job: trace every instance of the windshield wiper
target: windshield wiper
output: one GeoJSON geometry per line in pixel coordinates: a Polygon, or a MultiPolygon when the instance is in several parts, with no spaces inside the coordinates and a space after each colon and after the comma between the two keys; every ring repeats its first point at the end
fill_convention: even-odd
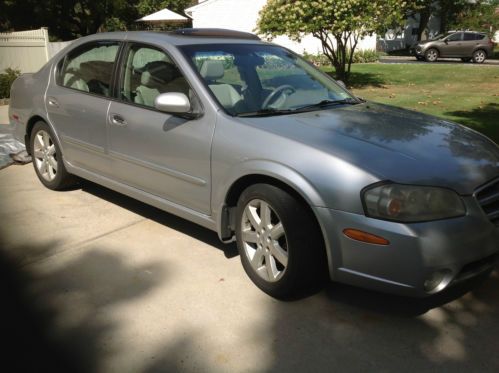
{"type": "Polygon", "coordinates": [[[342,105],[352,105],[361,103],[357,100],[352,98],[345,98],[347,99],[335,100],[324,100],[314,104],[308,105],[294,109],[285,109],[267,108],[252,112],[248,112],[236,114],[236,116],[241,117],[260,117],[267,116],[284,115],[303,112],[318,108],[323,108],[331,106],[342,105]]]}
{"type": "Polygon", "coordinates": [[[304,106],[296,109],[296,111],[306,111],[312,109],[319,108],[323,108],[332,106],[343,105],[353,105],[361,103],[357,100],[352,98],[345,98],[347,99],[335,100],[324,100],[314,104],[304,106]]]}
{"type": "Polygon", "coordinates": [[[284,115],[289,114],[295,112],[295,110],[285,109],[265,108],[267,109],[262,109],[257,111],[240,113],[236,114],[237,117],[258,117],[267,116],[280,115],[284,115]]]}

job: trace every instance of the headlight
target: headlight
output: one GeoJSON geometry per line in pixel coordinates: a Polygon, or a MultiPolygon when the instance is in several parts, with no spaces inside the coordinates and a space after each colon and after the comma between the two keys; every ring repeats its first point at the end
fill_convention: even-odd
{"type": "Polygon", "coordinates": [[[366,215],[370,217],[401,222],[418,222],[442,219],[456,217],[465,215],[466,211],[462,200],[456,192],[448,189],[433,187],[404,185],[389,183],[391,184],[377,185],[367,188],[363,191],[362,196],[366,215]]]}

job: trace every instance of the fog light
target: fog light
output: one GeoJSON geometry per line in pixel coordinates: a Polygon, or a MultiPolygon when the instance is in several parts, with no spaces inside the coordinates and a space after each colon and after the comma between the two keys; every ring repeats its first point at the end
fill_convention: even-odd
{"type": "Polygon", "coordinates": [[[424,282],[424,288],[426,292],[431,293],[435,293],[440,291],[444,289],[450,282],[452,278],[452,271],[448,269],[444,269],[432,273],[430,277],[424,282]]]}

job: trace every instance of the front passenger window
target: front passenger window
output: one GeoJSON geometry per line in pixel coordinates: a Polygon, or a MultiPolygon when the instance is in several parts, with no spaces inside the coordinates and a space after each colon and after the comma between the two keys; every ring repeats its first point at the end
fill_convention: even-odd
{"type": "Polygon", "coordinates": [[[123,100],[150,107],[154,107],[154,100],[159,94],[169,92],[178,92],[183,93],[189,97],[190,93],[189,85],[176,65],[164,52],[152,47],[141,45],[133,45],[128,51],[122,76],[122,82],[121,95],[123,100]]]}
{"type": "Polygon", "coordinates": [[[112,72],[119,47],[118,42],[99,42],[85,45],[69,53],[64,60],[58,75],[58,84],[68,88],[104,96],[110,98],[112,72]]]}
{"type": "Polygon", "coordinates": [[[458,33],[450,35],[447,39],[448,42],[454,42],[461,41],[462,39],[462,33],[458,33]]]}

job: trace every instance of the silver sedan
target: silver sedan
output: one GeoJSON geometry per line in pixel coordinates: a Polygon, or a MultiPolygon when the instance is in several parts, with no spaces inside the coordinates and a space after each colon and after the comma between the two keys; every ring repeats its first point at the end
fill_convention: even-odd
{"type": "Polygon", "coordinates": [[[216,231],[223,242],[236,240],[245,272],[259,288],[278,299],[302,294],[328,277],[332,280],[403,295],[424,296],[436,293],[458,282],[491,270],[499,255],[499,147],[489,139],[463,126],[425,115],[358,99],[342,86],[288,50],[259,40],[253,35],[229,31],[188,29],[170,33],[139,32],[99,34],[79,39],[48,62],[38,73],[21,75],[12,86],[10,116],[18,138],[24,140],[34,160],[34,169],[42,184],[53,190],[65,189],[85,178],[216,231]]]}

